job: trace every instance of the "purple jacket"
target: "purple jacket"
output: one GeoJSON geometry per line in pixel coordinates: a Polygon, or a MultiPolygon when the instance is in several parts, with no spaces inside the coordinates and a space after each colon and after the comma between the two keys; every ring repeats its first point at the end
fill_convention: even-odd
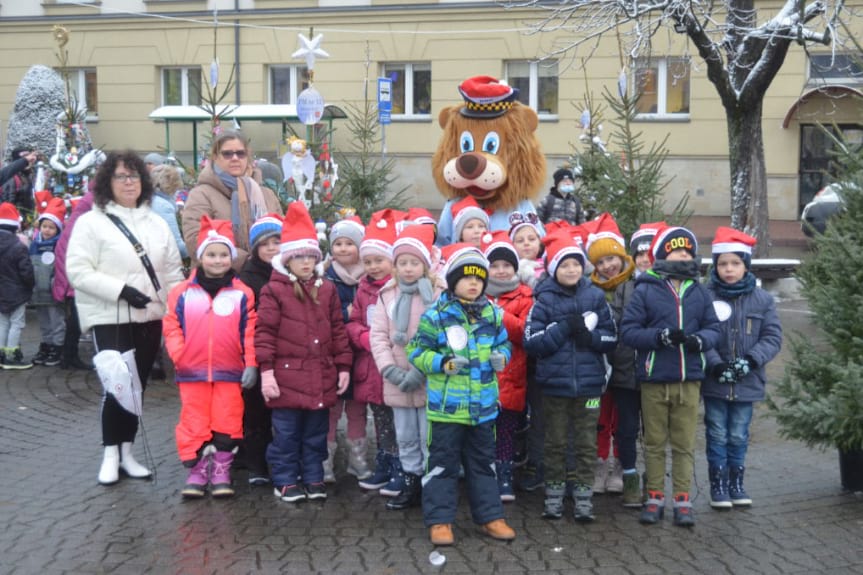
{"type": "Polygon", "coordinates": [[[74,297],[74,291],[68,281],[66,270],[66,254],[69,241],[75,223],[80,216],[90,211],[94,200],[92,191],[88,191],[75,206],[54,249],[55,260],[54,265],[54,280],[52,288],[52,294],[54,299],[62,304],[66,298],[74,297]]]}

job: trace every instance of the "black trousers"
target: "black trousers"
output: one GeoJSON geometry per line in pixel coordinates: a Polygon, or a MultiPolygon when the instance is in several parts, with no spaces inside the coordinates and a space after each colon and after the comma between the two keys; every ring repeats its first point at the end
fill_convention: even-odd
{"type": "Polygon", "coordinates": [[[248,471],[264,476],[269,475],[266,457],[267,446],[273,440],[271,410],[267,406],[261,391],[260,376],[258,381],[252,389],[244,389],[242,393],[244,404],[243,424],[244,432],[243,445],[248,471]]]}
{"type": "MultiPolygon", "coordinates": [[[[123,352],[134,348],[138,374],[144,391],[157,352],[161,344],[162,328],[162,320],[149,321],[151,322],[92,326],[92,330],[95,348],[97,352],[104,350],[115,350],[123,352]]],[[[124,409],[111,394],[104,394],[101,415],[103,445],[108,446],[134,441],[138,428],[138,417],[124,409]]]]}
{"type": "Polygon", "coordinates": [[[79,355],[79,341],[81,334],[80,324],[74,298],[65,298],[66,324],[66,328],[63,348],[62,361],[67,366],[71,366],[76,360],[80,362],[79,355]]]}

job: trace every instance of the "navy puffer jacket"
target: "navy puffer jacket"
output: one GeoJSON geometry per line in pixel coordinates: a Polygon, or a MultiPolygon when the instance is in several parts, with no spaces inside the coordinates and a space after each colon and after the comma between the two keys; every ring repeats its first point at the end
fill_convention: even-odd
{"type": "Polygon", "coordinates": [[[535,302],[528,317],[523,343],[526,353],[536,358],[536,379],[541,385],[544,394],[563,397],[599,397],[604,391],[610,370],[604,354],[612,351],[617,343],[616,329],[609,306],[602,290],[592,285],[588,279],[583,277],[573,289],[563,287],[552,278],[546,277],[534,289],[535,302]],[[588,348],[577,348],[566,318],[576,314],[582,315],[587,312],[594,312],[599,319],[592,333],[593,344],[588,348]]]}
{"type": "Polygon", "coordinates": [[[643,383],[665,383],[703,380],[705,375],[705,361],[704,352],[715,347],[719,341],[720,325],[712,304],[712,296],[704,286],[693,280],[682,281],[679,291],[675,291],[671,284],[651,270],[636,278],[636,286],[629,304],[625,307],[620,325],[621,342],[636,350],[636,378],[643,383]],[[658,337],[663,328],[682,329],[687,336],[696,335],[702,340],[702,352],[687,352],[683,345],[666,347],[658,342],[658,337]]]}
{"type": "Polygon", "coordinates": [[[30,300],[35,283],[34,270],[27,248],[13,231],[0,230],[0,313],[10,314],[17,308],[30,300]]]}

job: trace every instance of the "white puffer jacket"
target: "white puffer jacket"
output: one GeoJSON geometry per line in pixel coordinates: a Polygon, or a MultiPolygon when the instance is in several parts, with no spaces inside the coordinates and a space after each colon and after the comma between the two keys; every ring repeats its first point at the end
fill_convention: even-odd
{"type": "Polygon", "coordinates": [[[77,220],[69,242],[66,258],[66,268],[69,281],[76,292],[76,305],[83,332],[95,325],[108,325],[128,323],[141,323],[161,319],[166,311],[167,293],[183,279],[182,264],[176,243],[166,223],[147,204],[136,208],[126,208],[110,201],[103,210],[96,206],[77,220]],[[146,250],[162,289],[157,293],[142,262],[131,243],[105,213],[117,215],[146,250]],[[126,284],[151,297],[152,302],[144,309],[131,308],[119,295],[126,284]]]}

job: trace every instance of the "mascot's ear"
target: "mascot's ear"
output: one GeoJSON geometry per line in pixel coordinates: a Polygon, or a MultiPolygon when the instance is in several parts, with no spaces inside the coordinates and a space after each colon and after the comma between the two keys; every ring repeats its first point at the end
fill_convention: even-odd
{"type": "Polygon", "coordinates": [[[518,102],[516,102],[507,114],[512,114],[516,116],[521,124],[527,128],[529,132],[534,132],[538,126],[538,116],[533,109],[518,102]]]}
{"type": "Polygon", "coordinates": [[[457,104],[456,106],[446,107],[440,110],[438,121],[441,128],[445,130],[450,120],[454,115],[458,114],[462,106],[457,104]]]}

